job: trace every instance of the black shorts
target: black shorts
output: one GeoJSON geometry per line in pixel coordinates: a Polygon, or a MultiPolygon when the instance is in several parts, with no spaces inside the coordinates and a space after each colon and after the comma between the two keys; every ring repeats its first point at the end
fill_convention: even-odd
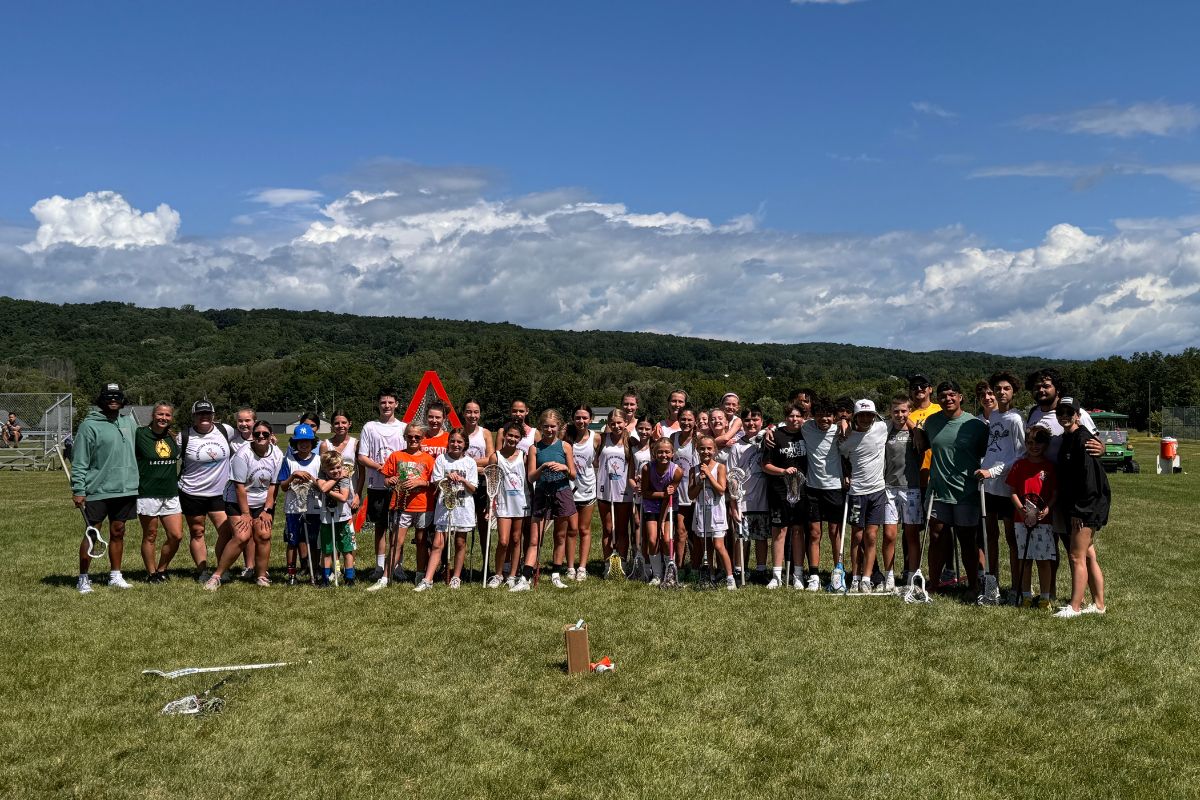
{"type": "Polygon", "coordinates": [[[110,522],[117,521],[127,521],[132,519],[136,516],[137,494],[130,496],[104,499],[100,500],[86,500],[85,505],[85,515],[89,525],[98,526],[107,518],[110,522]]]}
{"type": "Polygon", "coordinates": [[[1014,518],[1015,509],[1010,496],[1002,496],[985,493],[986,515],[990,518],[1011,522],[1014,518]]]}
{"type": "Polygon", "coordinates": [[[772,528],[780,528],[806,525],[808,521],[807,504],[803,497],[794,505],[788,504],[784,498],[769,495],[768,499],[769,503],[769,523],[772,528]]]}
{"type": "Polygon", "coordinates": [[[845,494],[842,489],[825,489],[810,487],[805,487],[805,494],[808,520],[813,523],[841,523],[843,515],[843,509],[845,494]]]}
{"type": "MultiPolygon", "coordinates": [[[[237,504],[225,502],[225,511],[227,516],[234,517],[241,516],[240,508],[237,504]]],[[[252,519],[257,519],[263,511],[264,506],[259,506],[249,508],[249,514],[252,519]]]]}
{"type": "Polygon", "coordinates": [[[486,521],[486,512],[489,507],[489,499],[485,491],[477,491],[474,494],[475,513],[477,524],[484,524],[486,521]]]}
{"type": "Polygon", "coordinates": [[[577,511],[570,484],[564,481],[556,491],[548,491],[535,489],[532,499],[532,517],[536,519],[547,520],[573,516],[577,511]]]}
{"type": "Polygon", "coordinates": [[[387,488],[379,489],[367,488],[367,520],[374,524],[377,537],[381,536],[388,529],[389,521],[389,513],[393,490],[387,488]]]}
{"type": "Polygon", "coordinates": [[[197,496],[180,492],[180,506],[183,514],[190,517],[203,516],[215,512],[224,512],[226,505],[223,496],[219,495],[210,497],[197,496]]]}

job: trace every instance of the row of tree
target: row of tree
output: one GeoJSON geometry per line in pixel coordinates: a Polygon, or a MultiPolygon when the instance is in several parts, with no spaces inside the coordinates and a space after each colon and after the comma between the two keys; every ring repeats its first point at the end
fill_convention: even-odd
{"type": "MultiPolygon", "coordinates": [[[[804,386],[828,397],[871,397],[883,403],[906,387],[905,376],[920,371],[936,381],[953,377],[966,388],[1000,368],[1022,376],[1045,364],[1061,369],[1087,406],[1129,413],[1135,426],[1145,428],[1150,411],[1165,405],[1200,405],[1200,350],[1191,348],[1179,354],[1139,353],[1084,362],[946,351],[920,353],[828,343],[750,344],[645,333],[531,330],[508,324],[431,319],[365,317],[313,311],[149,309],[121,303],[58,305],[0,297],[0,391],[74,391],[82,408],[104,381],[120,380],[134,402],[150,403],[164,398],[181,406],[205,395],[224,410],[247,404],[261,410],[346,410],[357,421],[371,418],[376,388],[391,384],[410,394],[424,370],[436,369],[454,400],[476,397],[482,404],[488,424],[499,422],[512,398],[526,399],[533,409],[616,404],[627,387],[636,388],[650,414],[661,416],[671,388],[685,387],[698,406],[714,405],[725,392],[734,391],[776,418],[791,391],[804,386]]],[[[1024,392],[1020,404],[1032,402],[1024,392]]]]}

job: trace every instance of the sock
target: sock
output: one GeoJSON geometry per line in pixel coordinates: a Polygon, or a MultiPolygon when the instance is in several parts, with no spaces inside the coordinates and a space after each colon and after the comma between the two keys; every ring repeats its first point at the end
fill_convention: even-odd
{"type": "Polygon", "coordinates": [[[521,566],[520,575],[530,581],[534,578],[534,568],[527,565],[521,566]]]}
{"type": "Polygon", "coordinates": [[[356,579],[356,571],[355,567],[347,567],[345,570],[345,576],[347,581],[352,582],[356,579]]]}
{"type": "Polygon", "coordinates": [[[894,580],[894,570],[889,569],[886,573],[886,577],[894,580]]]}
{"type": "Polygon", "coordinates": [[[385,564],[385,554],[377,554],[376,557],[377,568],[383,569],[385,564]]]}
{"type": "Polygon", "coordinates": [[[1025,598],[1032,598],[1032,595],[1033,596],[1031,591],[1023,591],[1021,595],[1025,598]]]}
{"type": "Polygon", "coordinates": [[[772,575],[773,579],[782,581],[782,575],[783,567],[772,567],[772,575]]]}
{"type": "Polygon", "coordinates": [[[793,565],[792,575],[793,579],[803,579],[803,568],[798,565],[793,565]]]}
{"type": "MultiPolygon", "coordinates": [[[[1042,592],[1040,596],[1042,600],[1043,599],[1049,601],[1050,599],[1050,594],[1047,592],[1042,592]]],[[[1031,592],[1029,596],[1033,596],[1031,594],[1031,592]]]]}
{"type": "Polygon", "coordinates": [[[759,574],[765,574],[766,570],[766,565],[760,564],[755,567],[755,572],[759,574]]]}
{"type": "Polygon", "coordinates": [[[651,557],[651,567],[652,573],[655,578],[661,579],[664,569],[664,557],[660,554],[656,554],[651,557]]]}
{"type": "Polygon", "coordinates": [[[110,570],[110,578],[121,578],[122,574],[121,570],[110,570]]]}
{"type": "Polygon", "coordinates": [[[511,574],[511,562],[505,561],[503,565],[502,572],[506,574],[511,574]]]}
{"type": "Polygon", "coordinates": [[[332,576],[333,571],[331,567],[324,567],[323,570],[324,578],[328,581],[332,576]]]}

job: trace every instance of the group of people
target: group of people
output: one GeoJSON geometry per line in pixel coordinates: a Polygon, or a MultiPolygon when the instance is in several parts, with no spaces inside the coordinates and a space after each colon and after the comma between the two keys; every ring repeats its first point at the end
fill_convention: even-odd
{"type": "MultiPolygon", "coordinates": [[[[462,426],[448,427],[455,410],[436,400],[408,424],[397,417],[400,394],[388,387],[377,394],[378,418],[364,423],[357,439],[345,412],[331,416],[332,437],[318,441],[316,415],[301,419],[283,450],[269,426],[247,408],[236,411],[233,427],[219,423],[207,399],[192,404],[190,425],[173,434],[174,407],[159,402],[149,425],[139,428],[119,411],[126,401],[119,385],[106,384],[76,435],[71,490],[90,527],[109,521],[110,586],[128,588],[121,569],[125,523],[137,515],[142,529],[141,552],[150,583],[164,582],[185,531],[203,587],[215,591],[236,572],[266,587],[278,501],[283,503],[287,583],[358,583],[357,534],[372,530],[375,564],[367,579],[371,591],[410,581],[403,556],[410,536],[415,550],[414,591],[461,587],[472,576],[464,564],[477,536],[483,544],[483,585],[517,592],[533,590],[541,577],[543,539],[551,539],[549,582],[558,589],[589,580],[593,514],[599,510],[603,577],[671,584],[689,578],[734,590],[753,582],[772,588],[888,595],[922,577],[926,530],[928,569],[935,591],[966,591],[971,599],[999,591],[1000,532],[1003,528],[1014,603],[1048,608],[1056,594],[1058,544],[1063,543],[1071,568],[1071,597],[1055,616],[1105,613],[1103,581],[1094,536],[1107,523],[1110,495],[1092,423],[1053,369],[1043,369],[1025,381],[1037,403],[1025,418],[1012,407],[1019,379],[1003,371],[974,387],[980,415],[966,413],[960,385],[911,375],[908,393],[893,397],[883,415],[871,399],[830,401],[805,388],[792,393],[782,420],[766,420],[761,409],[728,392],[715,408],[696,409],[684,390],[671,391],[663,420],[640,414],[638,394],[629,391],[596,432],[590,407],[580,404],[565,417],[552,408],[532,420],[526,402],[513,401],[498,431],[481,426],[482,404],[468,399],[457,409],[462,426]],[[208,567],[207,524],[216,528],[216,565],[208,567]],[[830,542],[834,565],[822,572],[823,533],[830,542]]],[[[88,594],[93,541],[86,536],[80,545],[78,590],[88,594]]]]}

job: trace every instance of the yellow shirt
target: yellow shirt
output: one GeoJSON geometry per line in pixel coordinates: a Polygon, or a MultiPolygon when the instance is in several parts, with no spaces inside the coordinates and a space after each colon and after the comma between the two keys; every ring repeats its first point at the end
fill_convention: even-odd
{"type": "MultiPolygon", "coordinates": [[[[925,420],[933,414],[942,410],[939,404],[931,402],[925,409],[915,409],[910,412],[909,417],[915,427],[923,428],[925,420]]],[[[931,459],[931,450],[926,450],[923,458],[921,470],[921,478],[922,488],[928,482],[931,459]]]]}

